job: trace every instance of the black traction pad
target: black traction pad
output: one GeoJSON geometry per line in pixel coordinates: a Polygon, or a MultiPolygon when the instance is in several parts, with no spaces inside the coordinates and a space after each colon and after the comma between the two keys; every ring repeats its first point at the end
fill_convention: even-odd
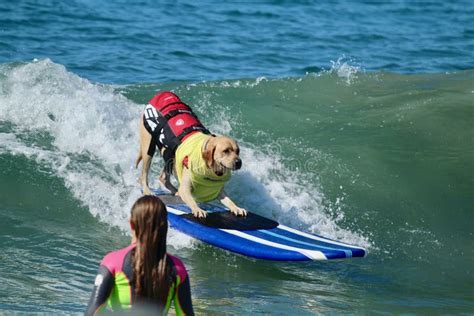
{"type": "Polygon", "coordinates": [[[215,228],[225,229],[242,230],[247,230],[270,229],[275,228],[279,225],[278,222],[266,218],[253,213],[248,212],[246,216],[237,216],[228,211],[224,212],[208,212],[206,218],[197,218],[190,214],[184,214],[180,216],[192,221],[208,227],[215,228]]]}
{"type": "MultiPolygon", "coordinates": [[[[245,230],[272,229],[277,227],[280,223],[253,213],[248,212],[246,216],[237,216],[228,211],[223,212],[208,212],[206,218],[197,218],[190,214],[179,215],[191,221],[208,227],[224,229],[245,230]]],[[[166,204],[185,204],[179,196],[169,195],[159,195],[158,197],[166,204]]]]}

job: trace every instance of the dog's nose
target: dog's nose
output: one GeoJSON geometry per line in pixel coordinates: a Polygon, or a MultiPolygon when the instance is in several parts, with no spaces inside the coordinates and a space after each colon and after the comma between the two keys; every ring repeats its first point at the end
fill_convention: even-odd
{"type": "Polygon", "coordinates": [[[238,170],[242,167],[242,163],[241,159],[236,159],[234,164],[235,168],[235,170],[238,170]]]}

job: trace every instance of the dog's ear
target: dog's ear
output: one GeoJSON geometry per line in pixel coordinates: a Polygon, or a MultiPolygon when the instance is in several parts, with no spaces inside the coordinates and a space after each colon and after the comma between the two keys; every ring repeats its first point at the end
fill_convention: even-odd
{"type": "Polygon", "coordinates": [[[214,142],[215,137],[211,137],[208,141],[203,151],[202,156],[204,159],[208,168],[211,168],[213,166],[214,158],[214,154],[216,149],[216,145],[215,140],[214,142]]]}

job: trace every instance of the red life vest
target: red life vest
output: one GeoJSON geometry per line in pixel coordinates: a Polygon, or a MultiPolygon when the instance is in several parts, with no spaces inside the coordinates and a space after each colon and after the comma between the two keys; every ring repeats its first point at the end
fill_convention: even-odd
{"type": "Polygon", "coordinates": [[[148,152],[153,152],[156,145],[160,150],[164,147],[170,150],[173,155],[178,146],[191,135],[198,131],[209,134],[209,131],[204,127],[188,105],[182,102],[177,95],[168,91],[157,93],[148,103],[157,111],[154,114],[148,106],[145,112],[145,126],[152,135],[152,143],[148,152]],[[153,129],[150,124],[157,124],[153,129]]]}

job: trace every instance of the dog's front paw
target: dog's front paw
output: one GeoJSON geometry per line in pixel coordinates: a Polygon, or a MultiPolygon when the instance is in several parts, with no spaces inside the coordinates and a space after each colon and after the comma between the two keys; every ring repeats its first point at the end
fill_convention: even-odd
{"type": "Polygon", "coordinates": [[[244,209],[239,207],[235,207],[237,208],[234,208],[230,210],[232,214],[236,215],[237,216],[245,216],[247,215],[247,211],[244,209]]]}
{"type": "Polygon", "coordinates": [[[207,216],[207,212],[201,209],[201,208],[197,208],[192,210],[193,215],[197,218],[206,218],[207,216]]]}
{"type": "Polygon", "coordinates": [[[148,187],[144,187],[146,188],[143,188],[143,195],[153,195],[153,193],[151,191],[148,187]]]}

